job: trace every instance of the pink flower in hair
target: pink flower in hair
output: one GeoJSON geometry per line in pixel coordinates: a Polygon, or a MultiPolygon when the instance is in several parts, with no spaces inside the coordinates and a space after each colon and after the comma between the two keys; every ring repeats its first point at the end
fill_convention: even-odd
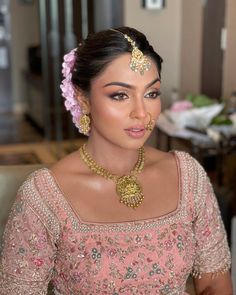
{"type": "Polygon", "coordinates": [[[79,129],[79,120],[81,116],[81,109],[78,101],[75,96],[76,92],[75,88],[71,80],[72,78],[72,74],[76,59],[76,48],[72,49],[69,53],[64,56],[64,61],[62,64],[62,73],[64,78],[61,83],[60,87],[62,91],[62,95],[65,99],[64,103],[67,110],[71,112],[72,116],[72,120],[76,127],[79,129]]]}

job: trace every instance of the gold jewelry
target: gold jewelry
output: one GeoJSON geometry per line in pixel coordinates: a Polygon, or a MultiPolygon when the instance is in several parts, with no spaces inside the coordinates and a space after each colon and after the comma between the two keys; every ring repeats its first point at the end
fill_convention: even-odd
{"type": "Polygon", "coordinates": [[[81,158],[85,163],[91,171],[107,179],[114,181],[116,185],[116,192],[120,198],[120,202],[129,207],[136,208],[141,204],[144,198],[141,185],[137,179],[136,174],[141,172],[144,167],[145,158],[144,147],[140,148],[139,151],[138,159],[134,167],[131,171],[129,175],[120,176],[113,174],[107,170],[96,163],[91,157],[86,150],[86,143],[80,147],[79,151],[81,158]]]}
{"type": "Polygon", "coordinates": [[[88,114],[82,114],[79,120],[79,128],[80,132],[86,135],[88,135],[90,130],[90,118],[88,114]]]}
{"type": "Polygon", "coordinates": [[[148,123],[145,128],[146,130],[151,131],[153,130],[155,121],[156,120],[152,119],[151,115],[148,111],[148,114],[150,118],[149,122],[148,123]]]}
{"type": "Polygon", "coordinates": [[[127,41],[131,44],[132,48],[131,56],[130,67],[132,71],[136,72],[140,71],[139,72],[142,76],[146,70],[147,71],[151,68],[151,64],[147,57],[145,57],[141,50],[137,48],[135,41],[130,38],[127,34],[124,34],[120,31],[114,29],[110,29],[112,30],[121,33],[127,41]]]}

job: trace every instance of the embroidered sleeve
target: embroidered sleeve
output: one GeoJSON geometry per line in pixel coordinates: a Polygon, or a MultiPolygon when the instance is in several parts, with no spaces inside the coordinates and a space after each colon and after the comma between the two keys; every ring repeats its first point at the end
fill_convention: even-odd
{"type": "Polygon", "coordinates": [[[0,294],[9,295],[43,295],[47,294],[47,287],[52,275],[56,250],[55,239],[50,229],[50,225],[43,215],[47,210],[47,206],[41,201],[41,209],[37,211],[37,191],[33,184],[33,178],[25,182],[19,191],[15,202],[12,208],[5,230],[3,240],[3,244],[0,261],[0,294]]]}
{"type": "Polygon", "coordinates": [[[211,184],[204,170],[197,161],[194,163],[195,168],[194,171],[196,171],[194,178],[195,177],[193,193],[194,191],[195,213],[194,228],[196,243],[196,253],[193,271],[193,275],[200,278],[202,273],[209,273],[216,274],[221,272],[223,273],[229,270],[231,262],[230,255],[230,251],[228,246],[226,233],[224,227],[216,198],[211,184]]]}

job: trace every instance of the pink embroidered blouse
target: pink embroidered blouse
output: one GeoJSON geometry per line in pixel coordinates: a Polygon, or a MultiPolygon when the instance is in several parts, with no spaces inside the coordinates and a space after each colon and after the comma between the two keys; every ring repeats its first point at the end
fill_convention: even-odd
{"type": "Polygon", "coordinates": [[[185,290],[187,277],[191,274],[199,276],[203,273],[226,271],[230,266],[230,254],[224,229],[215,197],[208,179],[202,167],[190,156],[183,152],[175,152],[180,172],[181,195],[177,209],[167,215],[151,219],[117,223],[94,223],[82,222],[72,209],[60,190],[52,175],[48,169],[40,169],[29,176],[20,189],[6,226],[0,268],[0,294],[9,295],[47,295],[48,282],[52,281],[55,294],[70,295],[89,294],[109,294],[113,295],[122,294],[187,294],[185,290]]]}

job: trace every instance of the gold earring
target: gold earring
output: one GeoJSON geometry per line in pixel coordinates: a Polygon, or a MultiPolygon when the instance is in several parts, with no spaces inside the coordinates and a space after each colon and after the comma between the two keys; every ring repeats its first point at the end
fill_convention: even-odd
{"type": "Polygon", "coordinates": [[[82,114],[79,120],[79,129],[82,134],[87,135],[89,134],[90,128],[90,118],[88,114],[82,114]]]}
{"type": "Polygon", "coordinates": [[[153,119],[152,118],[150,113],[148,111],[148,114],[150,118],[150,119],[145,128],[147,131],[152,131],[154,127],[155,120],[153,119]]]}

